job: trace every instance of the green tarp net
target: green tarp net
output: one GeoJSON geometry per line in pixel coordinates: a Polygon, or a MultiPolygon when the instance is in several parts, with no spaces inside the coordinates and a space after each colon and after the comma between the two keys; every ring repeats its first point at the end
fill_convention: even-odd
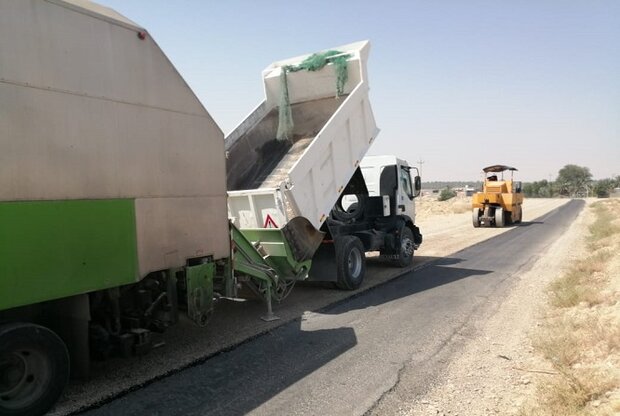
{"type": "Polygon", "coordinates": [[[339,51],[331,50],[323,53],[316,53],[308,57],[298,65],[293,65],[283,66],[280,77],[280,89],[279,122],[276,136],[278,140],[290,140],[294,126],[288,89],[287,74],[291,72],[297,72],[302,70],[313,71],[318,71],[330,63],[333,65],[336,75],[336,97],[342,96],[348,78],[347,65],[347,59],[351,56],[339,51]]]}

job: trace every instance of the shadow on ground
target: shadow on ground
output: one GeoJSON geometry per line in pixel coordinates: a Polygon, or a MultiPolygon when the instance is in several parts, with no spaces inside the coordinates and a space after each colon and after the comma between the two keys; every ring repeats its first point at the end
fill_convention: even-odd
{"type": "Polygon", "coordinates": [[[90,415],[133,415],[138,414],[161,415],[234,415],[245,414],[318,369],[356,345],[357,339],[353,329],[347,327],[310,331],[301,330],[299,319],[277,328],[259,337],[252,342],[243,344],[232,351],[219,354],[204,363],[172,375],[133,392],[129,393],[110,403],[83,413],[90,415]]]}

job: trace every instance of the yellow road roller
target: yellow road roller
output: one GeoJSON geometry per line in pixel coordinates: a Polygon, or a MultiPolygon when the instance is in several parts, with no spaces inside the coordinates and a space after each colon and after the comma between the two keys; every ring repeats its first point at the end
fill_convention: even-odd
{"type": "Polygon", "coordinates": [[[522,206],[523,200],[522,185],[520,181],[514,181],[513,176],[516,168],[504,165],[493,165],[484,168],[484,181],[482,191],[475,193],[472,197],[472,219],[474,227],[502,227],[514,223],[520,223],[522,219],[522,206]],[[510,172],[510,179],[505,179],[504,175],[510,172]]]}

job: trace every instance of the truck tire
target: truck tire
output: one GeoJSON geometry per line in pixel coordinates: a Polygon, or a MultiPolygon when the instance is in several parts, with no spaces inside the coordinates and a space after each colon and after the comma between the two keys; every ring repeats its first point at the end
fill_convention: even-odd
{"type": "Polygon", "coordinates": [[[364,246],[359,238],[352,236],[342,236],[335,239],[335,250],[337,277],[336,286],[343,290],[354,290],[359,288],[364,279],[366,267],[364,246]]]}
{"type": "Polygon", "coordinates": [[[413,260],[415,243],[413,233],[409,227],[405,226],[402,230],[400,237],[400,247],[398,256],[397,263],[399,267],[407,267],[411,265],[413,260]]]}
{"type": "Polygon", "coordinates": [[[504,211],[501,207],[496,207],[494,212],[495,224],[496,227],[504,227],[505,224],[504,211]]]}
{"type": "Polygon", "coordinates": [[[331,212],[334,219],[341,221],[346,222],[359,219],[363,217],[365,206],[365,199],[361,196],[357,196],[357,201],[348,206],[346,210],[343,208],[342,203],[343,194],[339,198],[337,202],[334,206],[331,212]]]}
{"type": "Polygon", "coordinates": [[[69,357],[67,349],[63,341],[53,332],[45,327],[28,323],[14,323],[0,326],[0,415],[43,415],[54,405],[62,393],[68,381],[69,375],[69,357]]]}
{"type": "Polygon", "coordinates": [[[480,211],[478,208],[474,208],[472,211],[472,222],[474,227],[476,228],[480,227],[480,211]]]}

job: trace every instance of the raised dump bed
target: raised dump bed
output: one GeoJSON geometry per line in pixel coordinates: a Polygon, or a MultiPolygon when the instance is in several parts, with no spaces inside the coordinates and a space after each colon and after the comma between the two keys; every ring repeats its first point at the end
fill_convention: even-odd
{"type": "Polygon", "coordinates": [[[307,240],[307,235],[316,234],[378,133],[369,100],[366,66],[370,45],[367,40],[331,49],[346,58],[347,81],[338,95],[336,64],[329,63],[320,70],[312,71],[303,70],[287,72],[285,85],[281,79],[283,68],[299,65],[311,55],[306,55],[274,63],[263,71],[265,99],[225,140],[227,155],[227,179],[229,194],[229,216],[240,229],[282,228],[297,257],[310,256],[320,239],[309,246],[303,245],[300,253],[294,240],[307,240]],[[286,139],[277,139],[280,116],[279,109],[283,84],[287,87],[294,127],[286,139]],[[303,218],[307,221],[297,220],[294,227],[288,223],[297,218],[303,218]]]}
{"type": "Polygon", "coordinates": [[[276,188],[284,181],[292,168],[312,142],[329,119],[338,109],[347,97],[343,96],[337,98],[333,95],[326,98],[291,104],[292,115],[295,122],[293,131],[288,140],[277,140],[276,135],[278,127],[279,110],[278,106],[272,109],[228,149],[228,158],[227,179],[229,191],[263,188],[276,188]],[[242,160],[246,163],[237,163],[242,160]]]}

